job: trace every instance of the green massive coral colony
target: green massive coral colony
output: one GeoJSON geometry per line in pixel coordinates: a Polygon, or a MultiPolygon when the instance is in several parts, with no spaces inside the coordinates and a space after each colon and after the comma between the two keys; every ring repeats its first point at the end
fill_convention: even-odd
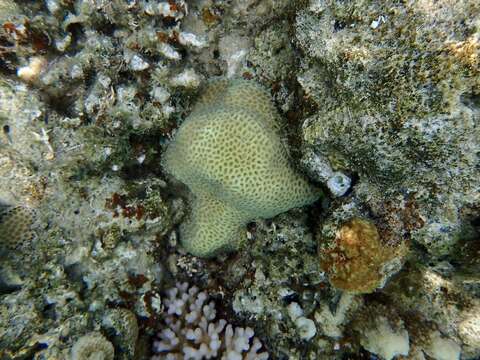
{"type": "Polygon", "coordinates": [[[477,0],[358,1],[322,0],[60,0],[24,1],[0,0],[0,360],[209,359],[372,359],[459,360],[480,358],[480,6],[477,0]]]}

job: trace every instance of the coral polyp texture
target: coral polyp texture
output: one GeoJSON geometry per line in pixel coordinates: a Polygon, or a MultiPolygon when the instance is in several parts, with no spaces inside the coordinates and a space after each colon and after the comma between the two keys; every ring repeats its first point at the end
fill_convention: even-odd
{"type": "Polygon", "coordinates": [[[184,122],[166,152],[164,164],[168,172],[188,186],[195,196],[192,207],[191,220],[183,227],[182,242],[185,249],[194,255],[208,257],[216,254],[221,250],[235,249],[239,244],[238,236],[246,223],[256,218],[269,218],[293,208],[312,203],[319,197],[319,191],[307,182],[289,163],[287,153],[278,132],[278,115],[273,105],[269,94],[259,85],[251,81],[218,79],[211,82],[204,88],[202,96],[190,115],[184,122]]]}
{"type": "Polygon", "coordinates": [[[328,273],[331,284],[337,288],[354,293],[371,293],[377,288],[383,286],[387,278],[393,273],[401,269],[401,257],[406,251],[406,246],[402,244],[394,247],[382,244],[378,231],[375,225],[369,221],[355,217],[341,226],[337,233],[334,243],[327,242],[320,245],[321,268],[328,273]]]}
{"type": "Polygon", "coordinates": [[[114,347],[101,333],[97,332],[92,332],[79,338],[73,346],[71,350],[71,360],[114,360],[114,347]]]}
{"type": "Polygon", "coordinates": [[[35,218],[35,211],[29,207],[21,206],[16,206],[0,212],[0,246],[10,248],[14,248],[19,244],[32,240],[34,236],[34,233],[31,227],[35,218]]]}
{"type": "Polygon", "coordinates": [[[158,333],[158,340],[154,341],[153,348],[156,355],[151,360],[165,359],[170,360],[183,359],[192,360],[211,359],[234,360],[265,360],[269,358],[268,353],[259,351],[262,347],[260,340],[254,336],[254,329],[248,328],[234,327],[223,319],[216,320],[216,309],[213,301],[208,302],[208,296],[205,291],[201,291],[195,286],[189,287],[188,283],[177,283],[175,287],[167,290],[164,302],[165,310],[163,329],[158,333]]]}

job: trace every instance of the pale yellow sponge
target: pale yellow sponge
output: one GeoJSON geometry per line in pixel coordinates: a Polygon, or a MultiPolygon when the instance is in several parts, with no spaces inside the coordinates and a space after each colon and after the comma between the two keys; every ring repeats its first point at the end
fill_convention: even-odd
{"type": "Polygon", "coordinates": [[[270,95],[259,85],[251,81],[222,79],[210,82],[204,89],[200,100],[178,131],[174,140],[169,146],[164,156],[164,166],[169,173],[188,186],[194,195],[191,217],[182,230],[181,237],[184,248],[194,255],[207,257],[212,256],[222,250],[235,250],[238,246],[238,240],[246,224],[256,218],[269,218],[292,208],[312,203],[319,197],[320,191],[311,185],[289,164],[287,154],[278,132],[278,115],[273,105],[270,95]]]}

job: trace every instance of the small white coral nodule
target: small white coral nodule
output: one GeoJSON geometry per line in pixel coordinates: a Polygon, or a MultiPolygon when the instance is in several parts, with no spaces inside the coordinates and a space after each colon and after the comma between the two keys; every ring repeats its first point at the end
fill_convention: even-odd
{"type": "Polygon", "coordinates": [[[45,58],[38,56],[32,57],[29,61],[28,65],[18,68],[17,72],[17,76],[21,79],[27,82],[32,82],[36,80],[47,65],[47,62],[45,58]]]}
{"type": "Polygon", "coordinates": [[[97,332],[92,332],[79,338],[72,348],[71,351],[71,360],[114,360],[114,347],[101,333],[97,332]]]}
{"type": "Polygon", "coordinates": [[[164,302],[166,314],[164,320],[165,326],[158,334],[158,340],[154,341],[153,349],[156,354],[151,360],[165,359],[169,360],[186,359],[195,360],[219,358],[223,360],[267,360],[269,355],[265,352],[258,352],[262,347],[260,340],[254,337],[254,331],[250,328],[234,327],[223,319],[216,320],[216,311],[214,301],[207,302],[208,294],[194,286],[190,288],[187,283],[177,283],[176,287],[167,291],[164,302]]]}

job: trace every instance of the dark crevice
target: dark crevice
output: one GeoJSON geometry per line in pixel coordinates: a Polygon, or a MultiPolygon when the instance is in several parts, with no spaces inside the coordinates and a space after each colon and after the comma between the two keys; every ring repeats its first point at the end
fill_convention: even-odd
{"type": "Polygon", "coordinates": [[[20,290],[22,286],[18,285],[13,285],[7,284],[0,279],[0,295],[4,295],[12,293],[20,290]]]}
{"type": "Polygon", "coordinates": [[[57,316],[56,315],[56,304],[54,303],[49,303],[51,304],[46,304],[42,310],[43,317],[47,319],[56,320],[57,316]]]}
{"type": "Polygon", "coordinates": [[[461,96],[460,94],[460,99],[461,103],[473,110],[478,111],[480,111],[480,94],[462,94],[461,96]]]}
{"type": "Polygon", "coordinates": [[[49,95],[43,96],[42,100],[54,111],[63,116],[68,117],[75,117],[76,115],[74,111],[74,106],[75,99],[68,93],[63,96],[58,97],[48,96],[49,95]]]}
{"type": "Polygon", "coordinates": [[[66,27],[66,31],[70,33],[72,39],[68,49],[72,49],[66,54],[70,55],[74,55],[77,51],[77,45],[80,40],[80,39],[84,38],[84,30],[82,24],[78,23],[71,23],[66,27]]]}

